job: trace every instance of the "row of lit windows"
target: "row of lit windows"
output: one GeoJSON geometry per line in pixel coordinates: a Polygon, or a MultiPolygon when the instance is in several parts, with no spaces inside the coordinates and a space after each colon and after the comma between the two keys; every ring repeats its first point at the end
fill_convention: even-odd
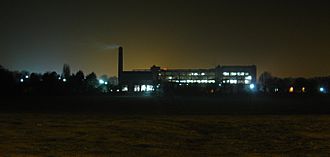
{"type": "Polygon", "coordinates": [[[251,80],[241,80],[231,79],[229,80],[223,80],[222,82],[226,84],[251,84],[251,80]]]}
{"type": "MultiPolygon", "coordinates": [[[[134,85],[134,92],[149,92],[154,91],[154,89],[153,85],[134,85]]],[[[128,90],[128,86],[123,86],[122,90],[123,92],[127,92],[128,90]]]]}
{"type": "Polygon", "coordinates": [[[246,72],[223,72],[223,75],[226,76],[247,76],[250,74],[246,72]]]}
{"type": "Polygon", "coordinates": [[[164,74],[159,73],[158,75],[161,76],[163,75],[168,76],[174,75],[175,76],[215,76],[215,73],[214,72],[208,73],[203,72],[201,73],[194,72],[190,73],[184,72],[168,72],[164,74]]]}
{"type": "Polygon", "coordinates": [[[211,79],[215,79],[215,77],[209,77],[205,76],[201,77],[195,77],[191,76],[193,77],[188,77],[184,76],[178,77],[169,76],[165,78],[167,79],[165,80],[200,80],[211,79]]]}
{"type": "Polygon", "coordinates": [[[215,80],[170,80],[170,82],[181,83],[215,83],[215,80]]]}
{"type": "Polygon", "coordinates": [[[237,77],[233,76],[227,76],[222,78],[223,79],[239,79],[252,80],[252,76],[247,76],[243,77],[239,76],[241,77],[235,76],[237,77]]]}

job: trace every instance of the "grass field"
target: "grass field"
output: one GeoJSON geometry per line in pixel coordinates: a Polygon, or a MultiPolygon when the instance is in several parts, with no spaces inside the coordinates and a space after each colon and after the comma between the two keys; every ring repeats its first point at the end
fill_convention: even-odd
{"type": "Polygon", "coordinates": [[[191,156],[328,156],[330,153],[330,116],[314,115],[284,115],[280,116],[262,115],[255,116],[251,115],[238,115],[234,116],[208,115],[170,115],[166,116],[162,115],[121,115],[114,116],[107,114],[53,114],[31,113],[0,113],[0,156],[8,157],[15,156],[88,156],[178,156],[182,157],[191,156]]]}

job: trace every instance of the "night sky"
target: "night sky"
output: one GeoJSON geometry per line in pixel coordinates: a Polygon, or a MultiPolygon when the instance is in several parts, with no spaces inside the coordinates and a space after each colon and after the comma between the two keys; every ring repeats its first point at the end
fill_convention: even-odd
{"type": "Polygon", "coordinates": [[[0,64],[11,70],[26,70],[36,72],[55,71],[60,72],[64,63],[69,64],[73,72],[80,69],[87,73],[94,71],[99,75],[104,74],[111,76],[117,74],[117,54],[116,45],[122,45],[124,49],[124,70],[139,69],[146,69],[153,65],[169,68],[212,68],[218,65],[257,65],[259,75],[262,71],[268,71],[277,76],[284,77],[292,76],[297,77],[326,76],[330,75],[330,7],[328,0],[311,0],[307,1],[299,0],[265,0],[261,1],[245,0],[229,0],[225,1],[215,0],[192,0],[188,1],[180,0],[136,0],[78,1],[69,0],[61,1],[39,0],[41,1],[26,0],[22,1],[2,0],[0,4],[0,17],[1,21],[0,32],[0,64]]]}

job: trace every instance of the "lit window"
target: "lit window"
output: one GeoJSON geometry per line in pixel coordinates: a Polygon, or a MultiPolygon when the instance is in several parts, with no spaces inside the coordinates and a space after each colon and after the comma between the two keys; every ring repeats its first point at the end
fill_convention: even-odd
{"type": "Polygon", "coordinates": [[[294,92],[294,88],[292,87],[289,88],[289,93],[293,93],[294,92]]]}
{"type": "Polygon", "coordinates": [[[244,83],[246,84],[250,84],[251,81],[249,80],[245,80],[244,83]]]}
{"type": "Polygon", "coordinates": [[[134,88],[134,92],[139,92],[140,90],[140,86],[139,85],[135,85],[134,88]]]}
{"type": "Polygon", "coordinates": [[[237,84],[237,80],[230,80],[230,84],[237,84]]]}
{"type": "Polygon", "coordinates": [[[244,78],[247,80],[252,80],[252,76],[248,76],[244,78]]]}
{"type": "Polygon", "coordinates": [[[229,72],[223,72],[224,77],[225,76],[229,76],[229,72]]]}
{"type": "Polygon", "coordinates": [[[208,83],[215,83],[215,80],[208,80],[208,83]]]}
{"type": "Polygon", "coordinates": [[[201,73],[202,76],[206,75],[204,74],[206,73],[201,73]]]}
{"type": "Polygon", "coordinates": [[[171,80],[174,78],[171,76],[169,76],[168,79],[171,80]]]}
{"type": "Polygon", "coordinates": [[[154,90],[154,89],[152,85],[147,85],[146,87],[146,91],[149,91],[147,92],[152,91],[154,90]]]}
{"type": "Polygon", "coordinates": [[[142,85],[141,88],[141,90],[142,92],[147,90],[147,86],[146,85],[142,85]]]}
{"type": "Polygon", "coordinates": [[[232,76],[236,76],[238,74],[235,72],[231,72],[230,75],[232,76]]]}
{"type": "Polygon", "coordinates": [[[128,91],[128,86],[123,86],[122,91],[126,91],[124,92],[128,91]]]}

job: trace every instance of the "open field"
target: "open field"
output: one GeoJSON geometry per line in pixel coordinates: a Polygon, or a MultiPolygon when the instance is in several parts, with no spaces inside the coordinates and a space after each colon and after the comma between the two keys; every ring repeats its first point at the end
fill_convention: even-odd
{"type": "Polygon", "coordinates": [[[138,116],[116,116],[97,114],[32,114],[0,114],[0,155],[3,156],[326,156],[330,154],[330,116],[310,116],[306,115],[292,116],[209,116],[206,115],[202,116],[138,116]]]}
{"type": "Polygon", "coordinates": [[[0,156],[47,156],[51,157],[60,156],[152,156],[178,156],[182,157],[191,156],[328,156],[330,152],[330,104],[329,98],[325,97],[312,98],[308,97],[289,98],[249,97],[222,97],[218,98],[210,97],[172,97],[166,98],[144,97],[104,97],[36,97],[4,98],[0,103],[0,156]]]}

